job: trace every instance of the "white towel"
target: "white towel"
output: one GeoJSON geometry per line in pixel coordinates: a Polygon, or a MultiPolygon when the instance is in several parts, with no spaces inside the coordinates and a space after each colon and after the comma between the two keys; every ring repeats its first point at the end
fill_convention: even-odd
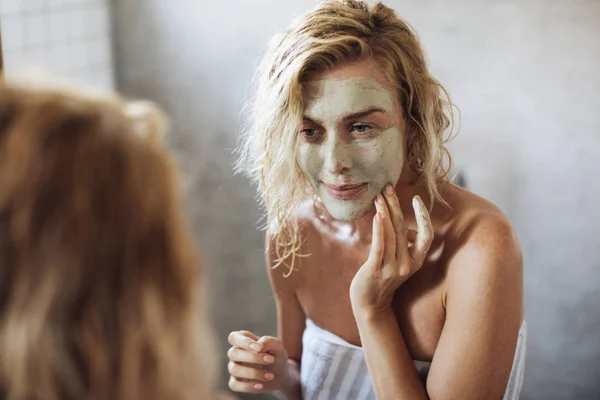
{"type": "MultiPolygon", "coordinates": [[[[362,348],[351,344],[334,334],[319,327],[310,320],[307,320],[303,338],[303,349],[301,363],[301,385],[304,400],[328,400],[333,399],[372,400],[376,399],[368,371],[362,348]]],[[[511,373],[503,400],[515,400],[519,399],[523,378],[526,349],[526,324],[524,321],[519,331],[519,335],[511,373]]],[[[418,361],[413,361],[421,379],[425,382],[431,363],[418,361]]]]}

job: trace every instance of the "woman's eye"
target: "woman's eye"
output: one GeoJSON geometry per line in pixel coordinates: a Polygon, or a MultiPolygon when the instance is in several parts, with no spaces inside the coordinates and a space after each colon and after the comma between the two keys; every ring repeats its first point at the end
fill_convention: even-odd
{"type": "Polygon", "coordinates": [[[305,137],[308,138],[312,138],[316,136],[320,132],[316,129],[312,128],[308,128],[301,130],[301,134],[305,137]]]}
{"type": "Polygon", "coordinates": [[[365,124],[356,124],[352,125],[352,131],[360,134],[367,133],[372,129],[372,126],[365,124]]]}

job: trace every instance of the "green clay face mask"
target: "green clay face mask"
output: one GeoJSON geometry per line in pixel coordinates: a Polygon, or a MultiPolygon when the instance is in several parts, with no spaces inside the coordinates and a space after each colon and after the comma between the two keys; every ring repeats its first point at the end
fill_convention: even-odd
{"type": "Polygon", "coordinates": [[[298,162],[307,180],[333,217],[340,220],[357,220],[372,210],[374,199],[388,183],[395,185],[399,179],[404,163],[404,142],[392,93],[381,85],[376,79],[366,76],[360,76],[343,79],[321,79],[307,83],[305,90],[305,121],[298,147],[298,162]]]}

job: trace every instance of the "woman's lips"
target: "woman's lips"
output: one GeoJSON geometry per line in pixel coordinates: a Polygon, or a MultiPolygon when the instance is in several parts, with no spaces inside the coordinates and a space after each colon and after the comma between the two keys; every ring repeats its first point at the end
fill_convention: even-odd
{"type": "Polygon", "coordinates": [[[330,195],[335,198],[341,200],[351,200],[359,198],[363,195],[367,187],[367,183],[359,184],[330,185],[323,182],[323,184],[330,195]]]}

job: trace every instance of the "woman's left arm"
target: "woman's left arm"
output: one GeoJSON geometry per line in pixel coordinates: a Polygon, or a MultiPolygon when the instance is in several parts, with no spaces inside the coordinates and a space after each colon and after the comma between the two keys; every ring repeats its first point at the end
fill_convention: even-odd
{"type": "Polygon", "coordinates": [[[446,319],[425,387],[419,379],[391,306],[393,294],[422,264],[433,238],[431,224],[428,213],[420,199],[414,202],[418,231],[414,246],[409,249],[407,244],[404,223],[396,195],[386,193],[384,202],[382,197],[376,200],[377,214],[373,223],[373,243],[369,258],[358,272],[351,285],[351,299],[373,385],[378,399],[485,399],[502,398],[510,375],[519,329],[522,319],[522,259],[519,244],[509,224],[503,217],[490,215],[481,218],[471,230],[469,238],[453,260],[447,280],[446,319]]]}

